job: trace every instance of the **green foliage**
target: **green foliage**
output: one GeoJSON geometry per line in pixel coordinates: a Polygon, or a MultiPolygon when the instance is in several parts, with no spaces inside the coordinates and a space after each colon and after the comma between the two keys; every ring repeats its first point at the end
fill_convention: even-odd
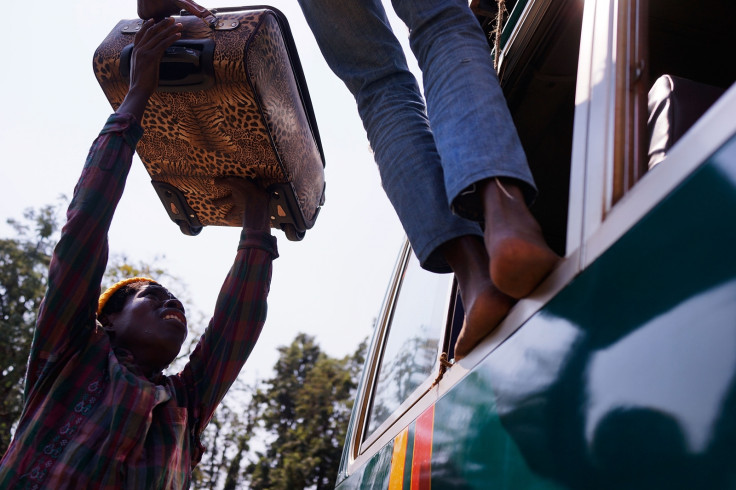
{"type": "Polygon", "coordinates": [[[257,489],[332,489],[336,479],[359,373],[364,361],[366,342],[362,343],[353,355],[338,360],[323,353],[312,337],[300,333],[290,345],[279,348],[280,356],[274,368],[274,377],[258,385],[248,386],[237,382],[231,389],[202,436],[203,443],[207,448],[202,461],[194,470],[191,488],[200,490],[221,488],[227,490],[244,488],[257,489]]]}
{"type": "Polygon", "coordinates": [[[201,462],[193,471],[191,489],[216,489],[233,490],[242,488],[241,466],[250,449],[250,441],[253,436],[256,417],[253,412],[254,406],[246,401],[253,389],[237,379],[216,412],[201,437],[201,441],[207,449],[201,462]]]}
{"type": "Polygon", "coordinates": [[[27,210],[21,222],[9,218],[8,223],[15,231],[16,238],[0,239],[0,454],[4,453],[10,441],[11,429],[21,413],[23,402],[23,383],[27,359],[38,309],[47,285],[47,271],[59,226],[59,206],[49,205],[38,210],[27,210]]]}
{"type": "Polygon", "coordinates": [[[257,460],[246,469],[252,489],[296,489],[307,488],[322,489],[333,488],[342,452],[359,370],[363,363],[365,343],[361,344],[354,354],[341,359],[332,358],[323,353],[312,337],[300,333],[290,345],[279,349],[280,357],[275,367],[275,376],[265,382],[265,388],[257,391],[252,400],[258,406],[260,426],[274,437],[265,451],[257,454],[257,460]]]}
{"type": "MultiPolygon", "coordinates": [[[[280,357],[274,368],[275,374],[259,388],[236,381],[201,438],[207,448],[202,461],[193,471],[192,489],[233,489],[241,488],[268,489],[333,488],[341,456],[359,373],[364,361],[366,342],[362,343],[353,355],[338,359],[326,355],[309,335],[299,334],[290,345],[279,348],[280,357]],[[261,437],[256,450],[252,447],[255,434],[261,437]]],[[[25,368],[38,310],[47,286],[47,273],[54,245],[58,239],[65,201],[57,204],[26,211],[22,220],[8,220],[16,235],[12,238],[0,239],[0,398],[0,454],[4,453],[10,440],[13,427],[21,413],[25,368]]],[[[103,289],[123,278],[141,275],[151,277],[168,287],[186,304],[186,290],[175,277],[160,268],[143,263],[131,264],[127,257],[111,257],[102,285],[103,289]]],[[[190,325],[204,325],[204,315],[189,308],[190,325]]],[[[182,367],[188,354],[184,354],[175,364],[175,369],[182,367]]],[[[197,342],[194,335],[190,348],[197,342]]]]}

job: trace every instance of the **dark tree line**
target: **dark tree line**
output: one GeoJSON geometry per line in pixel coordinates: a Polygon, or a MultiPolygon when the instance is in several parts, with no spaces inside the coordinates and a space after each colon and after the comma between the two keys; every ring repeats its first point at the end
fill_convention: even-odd
{"type": "Polygon", "coordinates": [[[46,288],[47,280],[46,276],[58,228],[58,207],[47,206],[39,210],[28,210],[21,221],[9,219],[8,223],[16,233],[14,238],[0,240],[0,453],[4,453],[9,443],[11,428],[20,415],[22,409],[23,383],[27,358],[30,348],[37,311],[46,288]]]}
{"type": "MultiPolygon", "coordinates": [[[[194,470],[192,489],[325,489],[334,487],[360,369],[364,363],[365,341],[358,346],[354,354],[341,358],[333,358],[322,351],[313,337],[300,333],[289,345],[281,347],[273,376],[252,386],[238,382],[233,386],[203,434],[203,442],[207,449],[202,461],[194,470]]],[[[38,308],[46,288],[48,265],[59,233],[61,211],[67,203],[26,211],[22,220],[7,220],[15,236],[0,239],[0,455],[7,449],[15,423],[22,411],[25,368],[38,308]]],[[[143,264],[131,265],[126,257],[112,257],[103,281],[103,288],[122,278],[145,274],[165,283],[174,279],[166,271],[143,264]]],[[[205,327],[205,315],[189,310],[194,334],[190,350],[205,327]]],[[[176,363],[185,362],[188,351],[176,363]]]]}
{"type": "Polygon", "coordinates": [[[312,337],[300,333],[290,345],[279,349],[280,357],[274,369],[275,373],[254,395],[253,402],[256,406],[259,426],[267,433],[275,437],[265,450],[256,452],[257,459],[246,468],[246,475],[252,489],[289,489],[310,487],[318,490],[333,488],[340,460],[359,372],[364,362],[365,342],[361,344],[353,355],[340,359],[331,358],[322,352],[312,337]]]}

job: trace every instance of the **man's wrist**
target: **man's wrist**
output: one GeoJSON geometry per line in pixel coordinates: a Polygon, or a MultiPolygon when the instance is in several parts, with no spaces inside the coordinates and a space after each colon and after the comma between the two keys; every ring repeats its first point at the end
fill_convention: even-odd
{"type": "Polygon", "coordinates": [[[126,113],[131,114],[136,117],[138,121],[142,121],[150,96],[150,94],[145,91],[134,88],[131,88],[126,95],[123,101],[116,112],[121,113],[126,113]]]}
{"type": "Polygon", "coordinates": [[[243,220],[242,224],[244,229],[260,230],[266,232],[270,232],[271,215],[269,207],[270,196],[266,191],[256,188],[249,191],[245,200],[244,205],[243,220]]]}
{"type": "Polygon", "coordinates": [[[152,18],[156,20],[159,20],[165,17],[179,13],[180,9],[175,4],[172,0],[137,0],[137,13],[141,19],[148,19],[152,18]]]}
{"type": "Polygon", "coordinates": [[[270,216],[268,213],[262,217],[255,218],[251,215],[248,215],[248,210],[246,209],[244,213],[243,226],[242,226],[244,230],[249,230],[266,232],[270,232],[270,216]]]}
{"type": "Polygon", "coordinates": [[[242,227],[243,233],[252,234],[256,234],[271,235],[271,230],[270,223],[269,225],[265,227],[260,227],[246,226],[242,227]]]}
{"type": "Polygon", "coordinates": [[[277,240],[270,232],[270,227],[268,231],[247,229],[244,228],[241,232],[240,241],[238,248],[239,250],[248,249],[259,249],[264,250],[271,254],[273,258],[278,257],[277,240]]]}

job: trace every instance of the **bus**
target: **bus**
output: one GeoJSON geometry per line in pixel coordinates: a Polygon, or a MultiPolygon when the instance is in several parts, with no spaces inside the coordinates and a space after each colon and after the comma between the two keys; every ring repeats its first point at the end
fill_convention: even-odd
{"type": "MultiPolygon", "coordinates": [[[[462,304],[452,277],[422,271],[407,242],[402,248],[378,318],[357,392],[336,484],[338,489],[611,489],[736,488],[736,84],[736,2],[726,0],[509,0],[496,56],[499,78],[540,192],[532,209],[549,243],[564,259],[532,295],[518,302],[502,323],[467,356],[455,362],[452,345],[463,320],[462,304]]],[[[498,8],[494,0],[471,0],[471,7],[491,39],[498,8]]]]}

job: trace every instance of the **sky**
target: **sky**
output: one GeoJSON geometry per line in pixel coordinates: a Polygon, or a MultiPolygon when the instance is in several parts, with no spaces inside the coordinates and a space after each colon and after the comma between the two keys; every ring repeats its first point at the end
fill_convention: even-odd
{"type": "MultiPolygon", "coordinates": [[[[405,233],[380,185],[380,179],[351,94],[325,64],[295,0],[272,0],[269,4],[285,13],[295,38],[314,107],[326,158],[326,202],[313,228],[301,242],[291,242],[276,229],[280,256],[275,262],[265,328],[242,374],[247,382],[268,377],[278,357],[277,347],[289,344],[300,331],[314,336],[324,351],[333,356],[350,355],[362,339],[371,335],[405,233]]],[[[93,52],[119,20],[137,17],[134,0],[79,0],[61,5],[50,0],[23,3],[21,16],[6,24],[0,33],[4,48],[0,108],[0,237],[13,236],[7,218],[21,218],[24,210],[54,203],[62,193],[70,197],[90,146],[112,111],[92,72],[93,52]]],[[[184,306],[211,316],[219,288],[235,256],[240,229],[208,226],[196,237],[185,236],[167,216],[137,155],[109,233],[110,255],[125,255],[131,263],[151,263],[177,276],[183,284],[166,284],[176,295],[184,287],[192,301],[184,306]]],[[[222,0],[215,4],[202,3],[208,8],[244,5],[241,1],[222,0]]],[[[399,38],[405,43],[406,28],[391,17],[399,38]]]]}

